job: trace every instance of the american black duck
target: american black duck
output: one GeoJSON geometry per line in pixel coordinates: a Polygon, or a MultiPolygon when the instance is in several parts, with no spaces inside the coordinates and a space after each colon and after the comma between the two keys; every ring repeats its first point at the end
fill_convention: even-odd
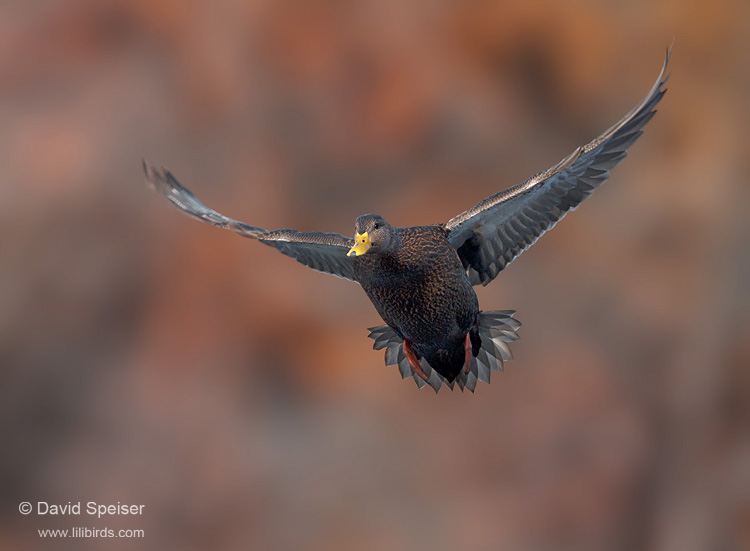
{"type": "Polygon", "coordinates": [[[480,312],[473,285],[487,285],[512,261],[609,178],[609,171],[625,158],[627,149],[639,138],[665,92],[666,71],[670,55],[669,49],[660,75],[649,93],[621,121],[547,170],[536,174],[525,182],[491,196],[443,224],[403,228],[393,227],[380,216],[369,213],[356,219],[354,239],[336,233],[302,232],[288,229],[267,230],[228,218],[202,204],[190,191],[179,183],[167,168],[157,169],[143,162],[148,184],[184,213],[199,220],[263,242],[311,268],[360,283],[386,325],[369,329],[376,350],[385,348],[386,365],[397,365],[403,378],[412,377],[420,388],[428,384],[436,391],[444,384],[474,391],[477,381],[489,382],[491,371],[503,369],[503,362],[512,357],[507,343],[517,340],[519,324],[511,310],[480,312]]]}

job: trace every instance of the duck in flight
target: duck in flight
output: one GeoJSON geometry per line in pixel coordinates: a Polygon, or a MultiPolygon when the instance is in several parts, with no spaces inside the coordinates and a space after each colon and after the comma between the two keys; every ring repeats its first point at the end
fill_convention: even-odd
{"type": "Polygon", "coordinates": [[[313,269],[359,283],[386,324],[368,329],[376,350],[385,348],[385,365],[397,365],[403,379],[411,376],[420,388],[429,384],[436,392],[444,385],[474,391],[478,380],[489,383],[491,371],[503,369],[503,363],[512,357],[508,344],[519,339],[517,331],[520,326],[512,310],[480,311],[473,285],[488,285],[502,270],[610,177],[609,171],[625,158],[628,148],[641,136],[643,126],[649,121],[666,90],[666,71],[671,52],[668,48],[662,71],[650,91],[626,116],[588,144],[578,148],[554,166],[531,177],[527,181],[490,196],[445,223],[413,227],[393,227],[380,215],[368,214],[356,218],[354,239],[336,233],[304,232],[289,229],[267,230],[227,217],[205,206],[165,168],[155,168],[143,161],[147,184],[188,216],[259,241],[313,269]]]}

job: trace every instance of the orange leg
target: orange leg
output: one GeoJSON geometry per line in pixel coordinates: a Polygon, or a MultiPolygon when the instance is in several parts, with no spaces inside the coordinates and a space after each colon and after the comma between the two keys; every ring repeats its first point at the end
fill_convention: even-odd
{"type": "Polygon", "coordinates": [[[404,340],[403,349],[406,357],[410,364],[412,368],[424,381],[428,382],[429,378],[422,369],[420,363],[415,354],[408,341],[404,340]]]}
{"type": "Polygon", "coordinates": [[[465,357],[464,372],[468,374],[470,370],[471,363],[472,357],[472,344],[468,333],[465,340],[465,357]]]}

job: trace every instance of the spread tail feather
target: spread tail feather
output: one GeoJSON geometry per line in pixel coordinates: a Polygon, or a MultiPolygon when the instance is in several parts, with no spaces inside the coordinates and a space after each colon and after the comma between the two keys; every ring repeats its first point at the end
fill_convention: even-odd
{"type": "Polygon", "coordinates": [[[429,385],[436,393],[444,384],[452,390],[457,383],[460,390],[467,389],[474,393],[477,381],[490,382],[490,372],[496,370],[502,371],[505,361],[513,359],[508,343],[520,340],[516,332],[522,324],[512,316],[516,313],[512,310],[497,311],[480,312],[477,321],[477,330],[481,343],[477,352],[472,355],[468,371],[461,370],[454,381],[449,381],[430,366],[424,358],[420,358],[420,366],[428,378],[427,382],[413,370],[403,350],[403,341],[390,326],[386,325],[369,328],[369,337],[374,340],[373,349],[378,350],[385,348],[385,365],[397,365],[403,379],[412,377],[419,388],[429,385]]]}

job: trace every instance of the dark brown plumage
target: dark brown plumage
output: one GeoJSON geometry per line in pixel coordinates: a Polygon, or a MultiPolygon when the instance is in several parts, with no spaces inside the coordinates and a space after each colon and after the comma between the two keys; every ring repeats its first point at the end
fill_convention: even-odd
{"type": "Polygon", "coordinates": [[[411,376],[420,387],[428,384],[437,391],[444,383],[453,388],[454,383],[473,391],[478,380],[489,382],[491,370],[502,369],[504,361],[512,358],[507,343],[517,340],[516,330],[521,326],[510,311],[480,312],[473,285],[487,285],[515,258],[609,178],[609,171],[625,157],[627,148],[639,138],[665,92],[665,74],[670,55],[669,49],[660,76],[645,98],[622,119],[590,143],[579,148],[550,169],[539,173],[524,183],[495,194],[443,224],[395,229],[378,215],[363,215],[356,220],[354,240],[339,234],[285,230],[271,231],[233,220],[205,206],[166,169],[157,170],[144,163],[147,183],[187,215],[260,241],[312,268],[360,283],[386,324],[369,330],[375,349],[386,349],[386,365],[397,365],[404,378],[411,376]]]}
{"type": "Polygon", "coordinates": [[[374,244],[379,232],[385,235],[387,245],[378,247],[370,254],[353,257],[354,275],[382,318],[403,339],[409,342],[419,357],[424,357],[430,366],[449,381],[453,381],[464,366],[465,355],[464,350],[466,335],[476,325],[479,308],[477,298],[455,249],[448,240],[448,233],[443,225],[402,228],[393,228],[378,215],[366,215],[357,219],[355,226],[358,235],[367,232],[374,244]],[[372,230],[377,223],[378,229],[372,230]]]}

